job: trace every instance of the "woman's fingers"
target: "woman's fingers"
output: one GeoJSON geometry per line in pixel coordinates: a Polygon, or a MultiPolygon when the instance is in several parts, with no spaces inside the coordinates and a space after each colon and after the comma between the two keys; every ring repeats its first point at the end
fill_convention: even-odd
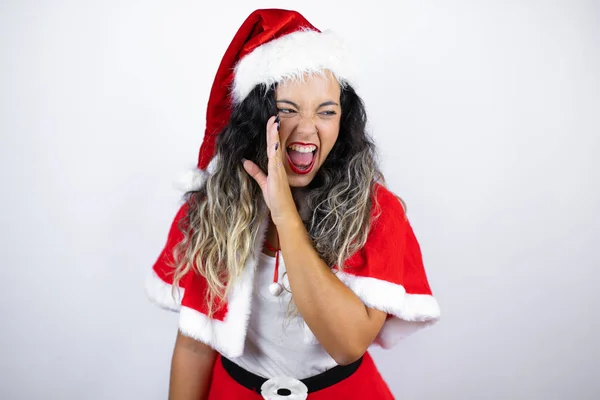
{"type": "Polygon", "coordinates": [[[249,160],[242,160],[243,167],[248,174],[257,182],[261,189],[266,202],[273,213],[272,206],[278,207],[284,188],[289,191],[285,169],[282,164],[283,152],[279,134],[279,126],[280,124],[278,116],[273,116],[267,122],[266,132],[267,146],[268,164],[266,173],[262,171],[258,165],[249,160]]]}
{"type": "Polygon", "coordinates": [[[253,162],[249,160],[242,160],[243,166],[245,170],[259,185],[262,191],[266,193],[267,177],[265,174],[260,168],[260,167],[253,162]]]}
{"type": "Polygon", "coordinates": [[[269,159],[268,168],[269,173],[275,173],[278,168],[281,168],[282,151],[281,146],[279,134],[279,117],[277,116],[274,118],[270,119],[267,128],[267,138],[269,159]]]}
{"type": "Polygon", "coordinates": [[[275,127],[276,130],[276,120],[279,118],[276,116],[271,116],[267,122],[266,129],[266,135],[267,153],[269,160],[274,153],[274,147],[276,143],[277,139],[273,134],[272,129],[275,127]]]}

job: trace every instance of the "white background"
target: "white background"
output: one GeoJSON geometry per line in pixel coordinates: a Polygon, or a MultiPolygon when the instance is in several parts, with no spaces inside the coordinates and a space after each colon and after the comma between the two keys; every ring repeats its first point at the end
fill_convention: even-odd
{"type": "Polygon", "coordinates": [[[362,75],[358,90],[368,106],[371,130],[381,151],[382,166],[391,188],[406,200],[411,220],[421,243],[431,284],[442,308],[442,322],[408,339],[393,350],[372,352],[398,399],[600,399],[600,293],[600,216],[600,4],[592,1],[403,1],[386,3],[346,1],[344,7],[320,0],[298,2],[238,1],[13,1],[0,4],[0,173],[1,180],[0,399],[165,399],[177,316],[151,306],[143,291],[144,278],[164,243],[181,194],[172,185],[181,172],[194,165],[203,133],[207,97],[220,59],[238,27],[253,9],[274,6],[297,9],[319,28],[336,30],[354,45],[362,75]]]}

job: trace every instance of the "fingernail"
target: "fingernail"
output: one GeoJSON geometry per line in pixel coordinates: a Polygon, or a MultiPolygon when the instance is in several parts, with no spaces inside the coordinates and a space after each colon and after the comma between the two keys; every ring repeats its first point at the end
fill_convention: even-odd
{"type": "Polygon", "coordinates": [[[275,149],[277,151],[279,146],[279,142],[276,142],[275,149]]]}
{"type": "Polygon", "coordinates": [[[278,120],[277,125],[277,130],[279,133],[280,129],[280,123],[278,120]]]}
{"type": "Polygon", "coordinates": [[[242,163],[243,163],[248,160],[244,158],[242,158],[242,163]]]}
{"type": "Polygon", "coordinates": [[[280,120],[279,114],[278,116],[277,114],[275,121],[274,122],[278,124],[279,124],[280,120]]]}

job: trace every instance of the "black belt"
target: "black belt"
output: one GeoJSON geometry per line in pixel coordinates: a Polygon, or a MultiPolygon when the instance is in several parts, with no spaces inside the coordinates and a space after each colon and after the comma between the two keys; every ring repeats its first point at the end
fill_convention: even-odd
{"type": "MultiPolygon", "coordinates": [[[[352,375],[358,368],[362,362],[363,356],[359,360],[344,366],[336,366],[320,374],[300,380],[308,389],[308,394],[331,386],[342,381],[352,375]]],[[[260,394],[262,384],[268,380],[268,379],[252,373],[244,369],[225,357],[221,357],[223,367],[236,382],[245,387],[260,394]]]]}

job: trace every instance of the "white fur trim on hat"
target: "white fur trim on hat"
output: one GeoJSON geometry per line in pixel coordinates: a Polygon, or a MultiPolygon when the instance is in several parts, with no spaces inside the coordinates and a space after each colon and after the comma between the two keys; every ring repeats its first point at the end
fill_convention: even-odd
{"type": "Polygon", "coordinates": [[[331,32],[320,32],[309,30],[303,30],[286,35],[261,45],[240,60],[235,69],[235,75],[233,85],[233,96],[236,103],[242,101],[253,89],[257,85],[263,83],[268,86],[287,79],[298,80],[302,79],[305,73],[321,73],[325,70],[331,71],[341,84],[353,83],[354,74],[346,46],[341,38],[331,32]]]}
{"type": "Polygon", "coordinates": [[[174,182],[174,187],[178,190],[185,192],[194,191],[200,189],[204,184],[209,176],[215,172],[218,159],[219,158],[215,156],[210,162],[207,167],[206,171],[196,167],[190,169],[186,171],[174,182]]]}

